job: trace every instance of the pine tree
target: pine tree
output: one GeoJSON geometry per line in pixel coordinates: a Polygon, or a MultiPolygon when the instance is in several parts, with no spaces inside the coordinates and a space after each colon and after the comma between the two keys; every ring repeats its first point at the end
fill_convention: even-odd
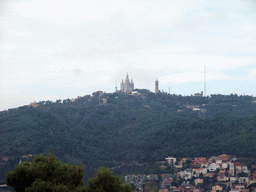
{"type": "Polygon", "coordinates": [[[80,192],[85,191],[85,189],[82,178],[84,175],[82,167],[68,164],[62,164],[62,162],[56,158],[52,152],[51,152],[48,158],[45,154],[36,155],[31,162],[29,160],[21,163],[15,166],[14,170],[6,173],[6,184],[11,187],[17,192],[40,192],[45,191],[56,192],[60,191],[65,192],[80,192]]]}

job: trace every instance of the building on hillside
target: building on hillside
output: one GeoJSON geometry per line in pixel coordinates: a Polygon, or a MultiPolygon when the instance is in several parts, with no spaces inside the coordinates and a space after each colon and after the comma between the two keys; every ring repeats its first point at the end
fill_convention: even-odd
{"type": "Polygon", "coordinates": [[[235,184],[234,183],[233,188],[239,188],[237,189],[241,190],[245,189],[245,185],[241,184],[235,184]]]}
{"type": "Polygon", "coordinates": [[[210,178],[218,176],[217,175],[217,173],[207,173],[202,176],[204,177],[210,177],[210,178]]]}
{"type": "Polygon", "coordinates": [[[195,185],[197,185],[201,183],[203,183],[203,179],[199,178],[198,178],[194,180],[195,185]]]}
{"type": "Polygon", "coordinates": [[[193,160],[191,165],[194,166],[200,165],[201,167],[201,164],[205,164],[206,162],[207,161],[205,157],[195,157],[194,160],[193,160]]]}
{"type": "Polygon", "coordinates": [[[231,156],[230,155],[222,154],[223,155],[219,155],[218,159],[224,161],[229,161],[231,156]]]}
{"type": "Polygon", "coordinates": [[[181,191],[179,192],[192,192],[197,188],[193,185],[190,185],[189,183],[183,183],[177,188],[181,191]]]}
{"type": "Polygon", "coordinates": [[[212,186],[212,188],[211,192],[223,191],[223,187],[219,185],[214,185],[216,186],[212,186]]]}
{"type": "Polygon", "coordinates": [[[217,171],[215,170],[220,168],[220,166],[218,164],[212,163],[206,168],[210,171],[217,171]]]}
{"type": "Polygon", "coordinates": [[[159,175],[161,178],[163,182],[164,180],[172,178],[172,174],[171,174],[165,173],[167,174],[159,174],[159,175]]]}
{"type": "Polygon", "coordinates": [[[120,90],[123,92],[132,92],[134,90],[134,86],[133,79],[131,79],[131,83],[128,76],[128,73],[127,73],[125,81],[122,80],[121,84],[120,85],[120,90]]]}
{"type": "Polygon", "coordinates": [[[172,182],[175,180],[172,178],[168,178],[170,179],[167,179],[161,182],[160,187],[162,188],[166,187],[170,187],[172,182]]]}
{"type": "Polygon", "coordinates": [[[193,175],[197,177],[199,177],[199,174],[206,174],[207,173],[207,169],[205,168],[193,168],[192,171],[193,175]]]}
{"type": "Polygon", "coordinates": [[[187,171],[179,171],[181,172],[177,172],[177,177],[180,177],[185,179],[185,180],[193,178],[192,177],[192,173],[187,171]]]}
{"type": "Polygon", "coordinates": [[[203,97],[203,91],[200,92],[202,93],[195,93],[194,95],[198,97],[203,97]]]}
{"type": "Polygon", "coordinates": [[[168,158],[164,158],[167,160],[168,164],[173,164],[171,165],[175,164],[175,163],[177,159],[174,157],[166,157],[168,158]]]}
{"type": "Polygon", "coordinates": [[[228,171],[231,176],[234,176],[234,163],[230,163],[229,166],[229,170],[228,171]]]}
{"type": "Polygon", "coordinates": [[[237,177],[236,177],[231,177],[229,178],[230,182],[230,183],[234,183],[239,180],[238,179],[237,177]]]}
{"type": "Polygon", "coordinates": [[[250,174],[250,171],[247,166],[242,166],[242,172],[249,174],[250,174]]]}
{"type": "Polygon", "coordinates": [[[226,168],[224,169],[228,168],[228,164],[226,163],[222,163],[221,166],[221,168],[226,168]]]}
{"type": "Polygon", "coordinates": [[[239,184],[240,183],[248,184],[249,182],[249,178],[247,177],[239,177],[238,180],[239,184]]]}

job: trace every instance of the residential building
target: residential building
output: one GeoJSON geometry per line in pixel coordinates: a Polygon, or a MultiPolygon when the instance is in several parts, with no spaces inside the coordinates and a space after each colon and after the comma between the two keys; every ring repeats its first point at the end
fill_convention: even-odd
{"type": "Polygon", "coordinates": [[[162,188],[166,187],[170,187],[172,182],[174,181],[171,177],[170,179],[166,179],[166,180],[161,182],[160,187],[162,188]]]}
{"type": "Polygon", "coordinates": [[[207,163],[202,163],[201,166],[201,168],[206,168],[210,165],[207,163]]]}
{"type": "Polygon", "coordinates": [[[229,170],[228,171],[230,176],[234,176],[234,163],[230,163],[229,166],[229,170]]]}
{"type": "Polygon", "coordinates": [[[168,158],[164,158],[167,160],[168,164],[172,164],[171,165],[175,164],[175,163],[177,159],[174,157],[166,157],[168,158]]]}
{"type": "Polygon", "coordinates": [[[221,166],[221,168],[225,168],[225,170],[228,166],[228,164],[226,163],[222,163],[221,166]]]}
{"type": "Polygon", "coordinates": [[[238,179],[237,177],[236,177],[230,177],[230,182],[233,183],[239,180],[238,179]]]}
{"type": "Polygon", "coordinates": [[[206,161],[207,161],[205,157],[195,157],[193,161],[192,160],[192,165],[200,165],[206,163],[206,161]]]}
{"type": "Polygon", "coordinates": [[[239,177],[238,179],[239,183],[241,183],[248,184],[249,182],[249,178],[247,177],[239,177]]]}
{"type": "Polygon", "coordinates": [[[223,187],[219,185],[214,185],[213,187],[212,185],[212,189],[211,192],[223,191],[223,187]]]}
{"type": "Polygon", "coordinates": [[[226,162],[227,161],[229,161],[231,156],[230,155],[222,154],[223,155],[219,155],[218,159],[226,162]]]}
{"type": "Polygon", "coordinates": [[[249,174],[251,172],[249,171],[247,166],[242,166],[242,172],[249,174]]]}
{"type": "Polygon", "coordinates": [[[217,171],[215,170],[220,168],[220,166],[219,165],[215,163],[212,163],[206,168],[210,171],[217,171]]]}
{"type": "Polygon", "coordinates": [[[195,185],[197,185],[201,183],[203,183],[203,179],[199,178],[198,178],[194,180],[195,185]]]}
{"type": "Polygon", "coordinates": [[[243,192],[237,188],[233,188],[229,191],[232,192],[243,192]]]}
{"type": "Polygon", "coordinates": [[[159,175],[161,178],[163,182],[164,180],[172,178],[172,174],[159,174],[159,175]]]}
{"type": "Polygon", "coordinates": [[[221,176],[217,176],[218,183],[219,182],[225,182],[229,180],[229,177],[228,177],[224,175],[219,175],[221,176]]]}
{"type": "Polygon", "coordinates": [[[233,184],[234,189],[235,188],[239,188],[237,189],[241,190],[245,189],[245,186],[242,184],[233,184]]]}
{"type": "Polygon", "coordinates": [[[213,177],[217,175],[217,173],[207,173],[202,176],[204,177],[213,177]]]}
{"type": "Polygon", "coordinates": [[[226,176],[226,170],[223,168],[222,167],[219,171],[217,178],[217,179],[219,182],[223,182],[224,180],[224,182],[229,180],[229,177],[226,176]]]}
{"type": "Polygon", "coordinates": [[[183,183],[177,188],[181,191],[179,192],[192,192],[197,188],[193,185],[190,185],[189,183],[183,183]]]}
{"type": "Polygon", "coordinates": [[[180,177],[185,179],[185,180],[193,178],[192,177],[192,173],[190,172],[185,171],[181,171],[177,173],[178,178],[180,175],[180,177]]]}
{"type": "Polygon", "coordinates": [[[202,174],[200,173],[205,174],[207,173],[207,169],[205,168],[193,168],[192,171],[193,174],[202,174]]]}

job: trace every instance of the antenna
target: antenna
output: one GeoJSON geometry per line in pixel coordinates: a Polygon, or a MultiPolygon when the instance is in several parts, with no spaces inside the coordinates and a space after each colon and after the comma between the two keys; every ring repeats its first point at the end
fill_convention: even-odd
{"type": "Polygon", "coordinates": [[[115,81],[115,90],[117,93],[117,81],[115,81]]]}
{"type": "Polygon", "coordinates": [[[204,64],[204,95],[206,98],[206,66],[204,64]]]}

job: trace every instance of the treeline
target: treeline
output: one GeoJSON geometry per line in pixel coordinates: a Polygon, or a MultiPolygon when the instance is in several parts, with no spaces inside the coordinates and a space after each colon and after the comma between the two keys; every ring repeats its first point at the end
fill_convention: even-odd
{"type": "MultiPolygon", "coordinates": [[[[86,184],[88,178],[94,176],[99,166],[114,167],[136,160],[141,163],[159,161],[170,155],[178,157],[191,156],[209,156],[224,153],[240,156],[255,157],[256,146],[255,139],[256,111],[254,98],[250,96],[226,95],[211,95],[211,97],[203,97],[172,95],[161,92],[155,95],[147,90],[136,90],[141,94],[137,96],[125,95],[116,93],[106,94],[98,92],[73,100],[41,101],[32,106],[25,106],[0,112],[0,155],[10,157],[2,169],[11,171],[24,154],[35,154],[46,153],[50,148],[63,162],[80,164],[84,166],[84,172],[88,173],[84,179],[86,184]],[[192,110],[197,107],[197,111],[192,110]]],[[[128,168],[117,174],[125,174],[128,168]]],[[[0,180],[5,179],[2,173],[0,180]]]]}

